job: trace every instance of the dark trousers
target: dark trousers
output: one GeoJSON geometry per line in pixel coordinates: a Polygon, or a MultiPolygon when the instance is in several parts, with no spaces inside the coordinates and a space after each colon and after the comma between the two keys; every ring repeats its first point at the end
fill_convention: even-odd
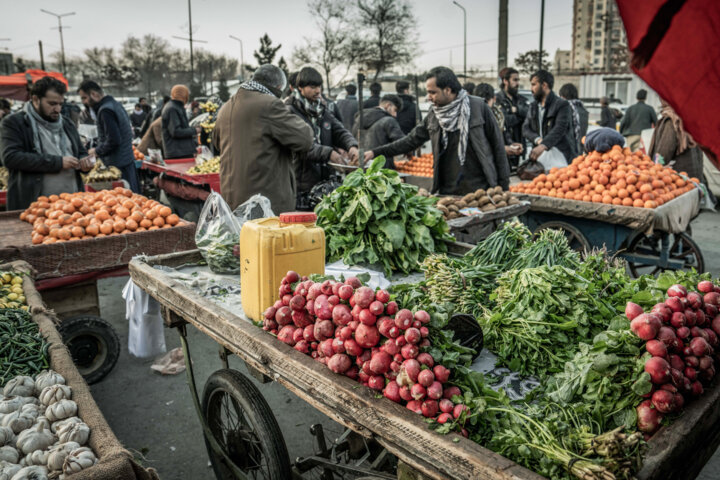
{"type": "Polygon", "coordinates": [[[136,167],[134,162],[124,167],[120,167],[119,169],[122,175],[122,179],[128,182],[131,191],[138,194],[142,193],[136,167]]]}

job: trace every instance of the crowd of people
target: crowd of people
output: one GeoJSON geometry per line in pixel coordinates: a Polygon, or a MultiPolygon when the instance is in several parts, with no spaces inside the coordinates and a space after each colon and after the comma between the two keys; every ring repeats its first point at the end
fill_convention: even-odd
{"type": "MultiPolygon", "coordinates": [[[[386,168],[395,168],[396,156],[410,155],[429,141],[435,161],[432,191],[441,194],[463,195],[481,188],[509,186],[511,172],[525,162],[540,162],[546,169],[567,164],[583,150],[583,139],[588,129],[588,114],[573,84],[564,84],[556,95],[553,74],[541,69],[530,76],[532,104],[519,93],[519,71],[509,67],[499,72],[499,91],[487,83],[462,85],[453,71],[445,67],[432,68],[424,80],[430,111],[422,118],[407,81],[396,82],[396,93],[383,93],[380,83],[370,83],[370,96],[360,106],[355,84],[345,85],[346,97],[335,102],[324,94],[322,74],[310,66],[288,76],[279,68],[262,64],[219,111],[212,137],[212,146],[220,157],[221,193],[232,209],[259,192],[270,199],[277,212],[307,207],[306,197],[313,187],[331,179],[336,166],[359,165],[382,154],[386,168]]],[[[86,80],[76,89],[85,110],[78,112],[65,102],[66,84],[47,76],[33,84],[29,100],[20,112],[9,114],[10,105],[0,100],[0,135],[2,164],[9,169],[8,209],[24,208],[37,196],[76,191],[81,188],[80,172],[90,170],[96,157],[119,169],[133,191],[141,191],[131,142],[140,137],[139,150],[160,149],[166,159],[194,157],[201,127],[190,127],[186,105],[194,106],[190,118],[200,113],[196,101],[191,105],[189,88],[178,84],[153,109],[143,97],[128,115],[122,105],[93,80],[86,80]],[[96,123],[98,132],[97,144],[84,145],[77,132],[78,123],[96,123]]],[[[658,125],[668,139],[673,132],[675,140],[654,141],[651,150],[673,158],[680,155],[687,164],[697,161],[694,142],[682,129],[682,123],[666,104],[660,125],[653,109],[644,103],[648,92],[640,90],[637,95],[638,103],[628,109],[619,127],[631,148],[637,148],[641,131],[658,125]]],[[[616,118],[605,98],[601,99],[601,126],[615,129],[616,118]]]]}

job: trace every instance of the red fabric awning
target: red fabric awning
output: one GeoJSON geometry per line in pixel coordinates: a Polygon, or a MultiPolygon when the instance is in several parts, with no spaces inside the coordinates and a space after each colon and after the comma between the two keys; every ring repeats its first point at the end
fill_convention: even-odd
{"type": "Polygon", "coordinates": [[[714,154],[713,162],[720,170],[720,51],[717,47],[720,39],[720,2],[716,0],[616,0],[627,34],[629,48],[633,54],[632,69],[669,104],[683,120],[685,129],[701,144],[714,154]]]}
{"type": "Polygon", "coordinates": [[[29,100],[28,90],[27,88],[29,83],[33,83],[43,77],[48,76],[53,77],[63,82],[68,88],[69,84],[66,78],[60,72],[48,72],[36,69],[27,70],[27,71],[6,76],[0,76],[0,97],[8,98],[16,100],[25,101],[29,100]]]}

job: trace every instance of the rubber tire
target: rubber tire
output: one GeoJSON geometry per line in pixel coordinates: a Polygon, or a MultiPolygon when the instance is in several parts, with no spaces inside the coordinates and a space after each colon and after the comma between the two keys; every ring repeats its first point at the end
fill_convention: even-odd
{"type": "MultiPolygon", "coordinates": [[[[284,480],[292,478],[289,456],[283,435],[271,409],[256,386],[240,372],[230,369],[224,369],[214,372],[208,379],[203,390],[202,407],[203,416],[208,425],[213,425],[214,419],[209,418],[209,410],[212,397],[218,392],[227,392],[244,411],[247,419],[261,445],[263,455],[267,462],[271,480],[284,480]]],[[[203,436],[213,469],[218,480],[234,479],[236,477],[224,475],[219,459],[213,451],[207,439],[203,436]]]]}
{"type": "MultiPolygon", "coordinates": [[[[690,246],[690,249],[694,251],[698,265],[694,266],[698,272],[705,272],[704,257],[700,248],[690,235],[684,232],[677,234],[673,234],[679,237],[690,246]]],[[[627,251],[630,253],[634,252],[640,242],[647,237],[644,233],[640,232],[633,237],[629,243],[627,251]]],[[[628,261],[628,270],[632,278],[639,278],[639,273],[634,265],[631,265],[628,261]]],[[[656,271],[650,272],[653,276],[657,273],[661,273],[667,269],[657,267],[656,271]]],[[[656,251],[659,259],[660,252],[656,251]]]]}
{"type": "Polygon", "coordinates": [[[63,338],[63,342],[69,348],[72,356],[71,341],[80,336],[88,335],[95,338],[99,342],[101,351],[104,356],[98,365],[89,370],[77,364],[75,357],[73,360],[87,383],[92,384],[97,383],[110,373],[119,359],[120,351],[120,342],[117,334],[112,326],[102,318],[92,315],[81,315],[61,320],[58,330],[63,338]]]}
{"type": "Polygon", "coordinates": [[[560,229],[565,231],[567,236],[567,232],[573,235],[574,239],[580,244],[581,249],[573,248],[572,244],[569,246],[574,250],[582,254],[590,251],[592,247],[586,237],[575,227],[567,222],[557,221],[551,221],[542,224],[537,227],[533,233],[535,235],[539,234],[542,230],[549,229],[560,229]]]}

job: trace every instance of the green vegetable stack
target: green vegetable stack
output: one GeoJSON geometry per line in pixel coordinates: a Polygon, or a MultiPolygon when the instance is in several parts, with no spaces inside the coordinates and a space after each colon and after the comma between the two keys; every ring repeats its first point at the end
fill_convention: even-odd
{"type": "Polygon", "coordinates": [[[341,259],[347,264],[380,264],[388,276],[393,272],[407,273],[417,270],[421,261],[429,254],[446,251],[445,242],[453,240],[441,212],[434,206],[436,199],[419,196],[417,187],[403,183],[396,171],[383,169],[384,157],[377,157],[366,171],[357,170],[346,177],[343,184],[317,206],[318,225],[324,228],[327,239],[327,256],[330,261],[341,259]]]}
{"type": "Polygon", "coordinates": [[[41,335],[38,325],[34,322],[28,312],[18,309],[0,309],[0,387],[13,378],[19,375],[33,376],[43,370],[49,368],[48,357],[48,344],[41,335]]]}

